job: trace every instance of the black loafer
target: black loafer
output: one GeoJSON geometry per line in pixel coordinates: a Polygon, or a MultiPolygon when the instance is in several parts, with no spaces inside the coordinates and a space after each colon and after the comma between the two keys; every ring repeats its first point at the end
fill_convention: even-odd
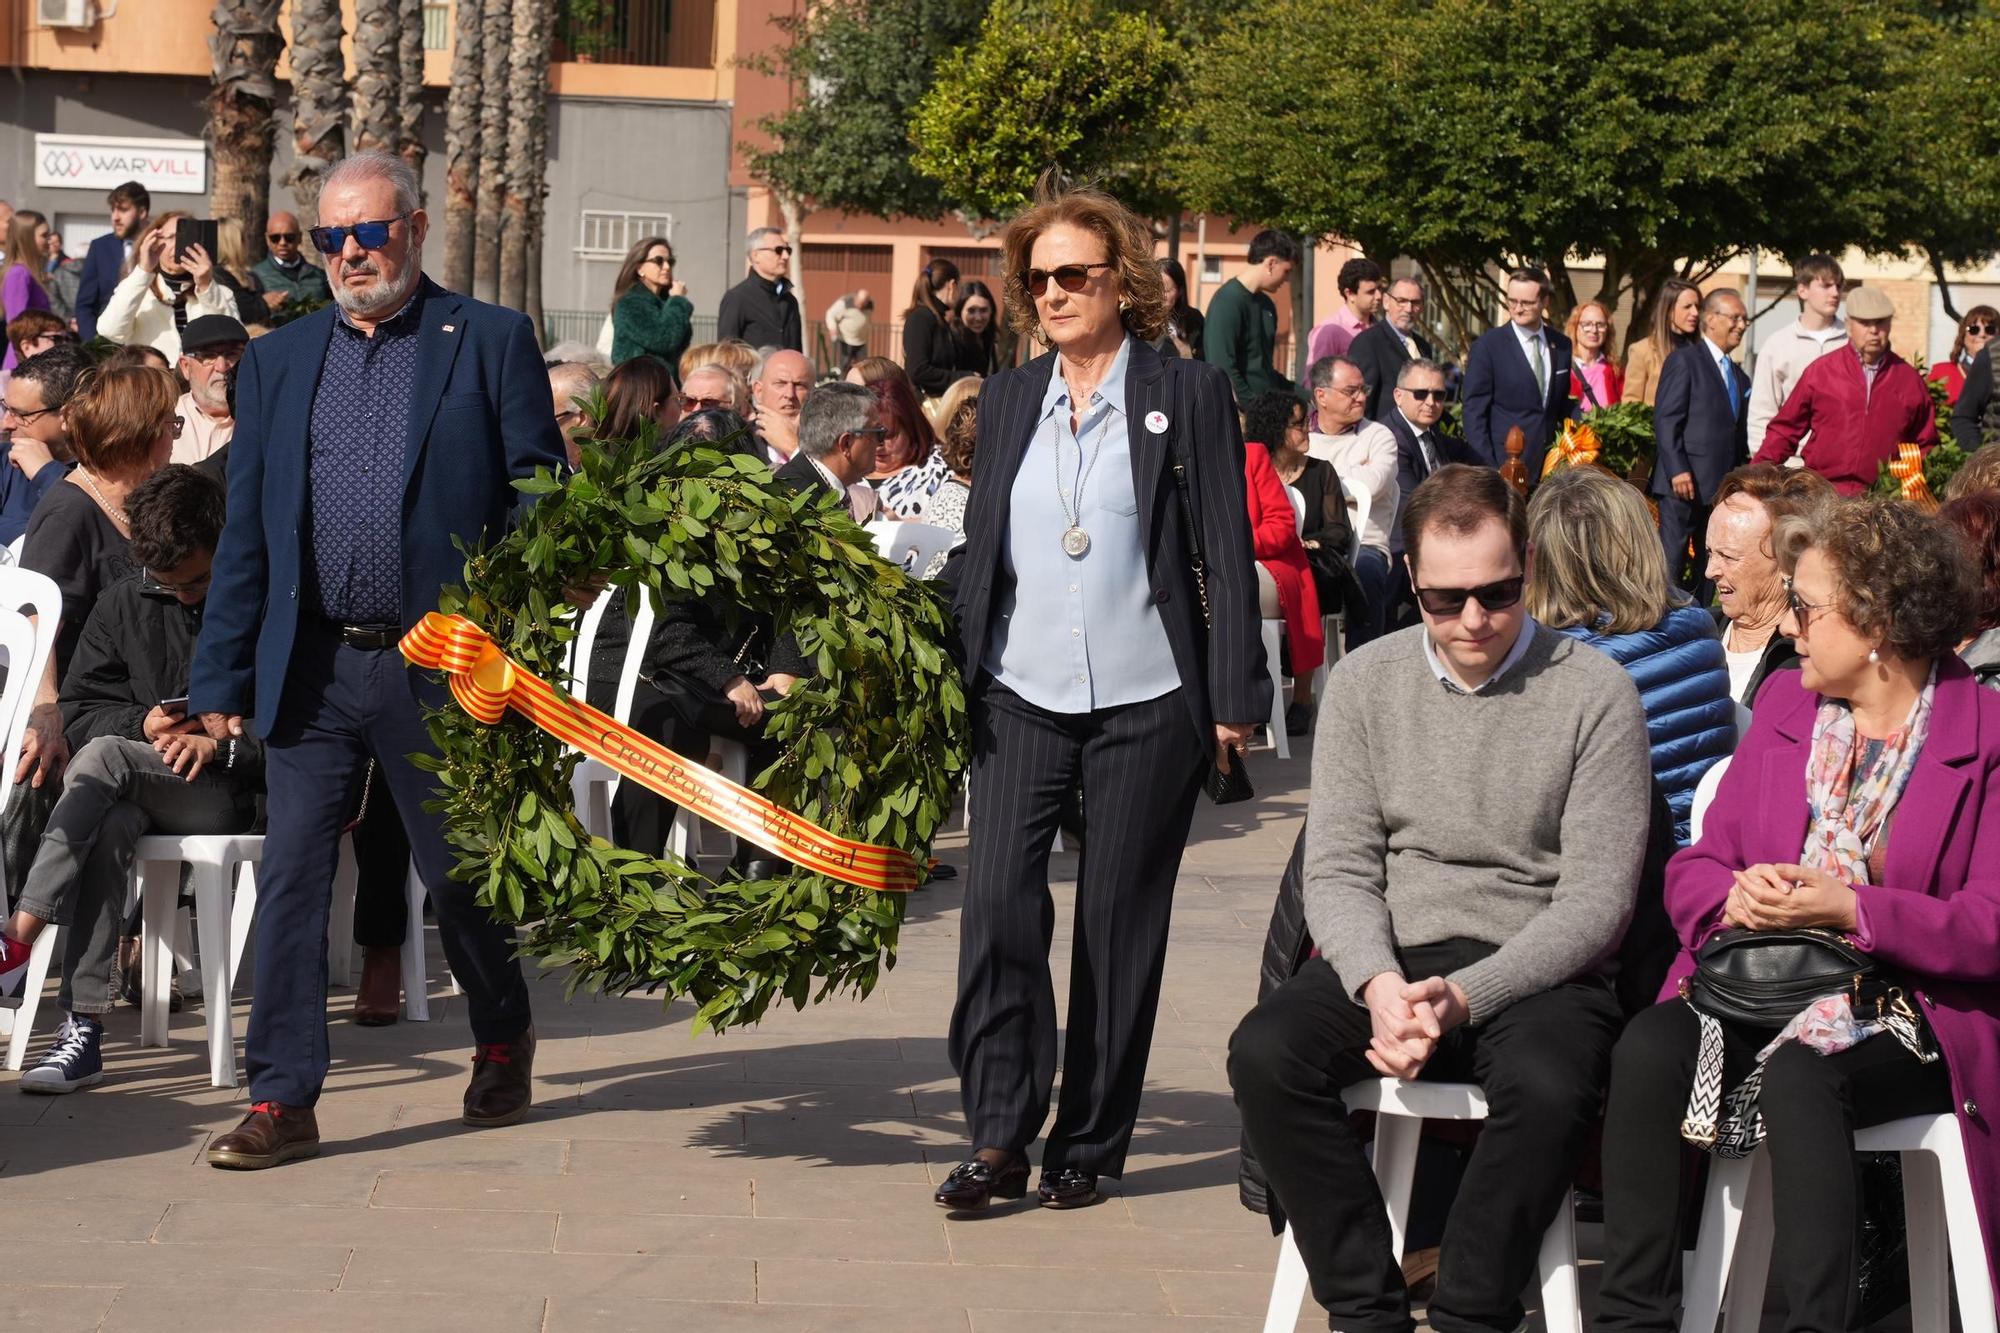
{"type": "Polygon", "coordinates": [[[1073,1209],[1091,1205],[1099,1199],[1097,1174],[1071,1168],[1044,1168],[1037,1190],[1040,1206],[1053,1209],[1073,1209]]]}
{"type": "Polygon", "coordinates": [[[949,1209],[967,1211],[984,1209],[992,1199],[1015,1200],[1025,1196],[1029,1169],[1026,1159],[1017,1156],[998,1166],[978,1158],[959,1163],[934,1194],[934,1203],[949,1209]]]}
{"type": "Polygon", "coordinates": [[[1310,704],[1295,702],[1288,705],[1285,717],[1285,724],[1288,737],[1300,737],[1310,733],[1313,725],[1313,710],[1310,704]]]}

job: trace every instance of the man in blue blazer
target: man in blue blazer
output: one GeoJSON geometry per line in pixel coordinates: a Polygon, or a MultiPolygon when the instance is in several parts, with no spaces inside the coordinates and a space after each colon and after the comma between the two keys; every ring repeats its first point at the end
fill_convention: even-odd
{"type": "Polygon", "coordinates": [[[1670,579],[1705,604],[1713,590],[1707,578],[1706,530],[1710,507],[1724,476],[1747,458],[1747,404],[1750,391],[1749,378],[1731,357],[1749,327],[1746,305],[1735,290],[1718,288],[1705,295],[1700,312],[1701,336],[1671,352],[1662,367],[1655,402],[1656,459],[1650,488],[1659,502],[1661,537],[1670,579]]]}
{"type": "Polygon", "coordinates": [[[131,180],[113,189],[108,196],[112,231],[93,240],[87,250],[74,310],[79,336],[86,342],[96,335],[98,320],[124,273],[131,247],[150,217],[150,193],[144,185],[131,180]]]}
{"type": "Polygon", "coordinates": [[[1506,286],[1509,322],[1480,336],[1470,350],[1462,389],[1464,432],[1468,446],[1489,466],[1500,467],[1507,461],[1505,442],[1511,428],[1522,429],[1526,447],[1522,456],[1531,483],[1540,476],[1544,451],[1555,438],[1567,411],[1572,348],[1569,338],[1545,323],[1547,279],[1536,270],[1520,269],[1510,274],[1506,286]]]}
{"type": "Polygon", "coordinates": [[[510,484],[544,467],[560,476],[565,457],[532,327],[524,316],[444,291],[421,274],[426,225],[414,173],[396,156],[370,151],[345,158],[324,179],[313,240],[326,255],[337,306],[293,322],[251,345],[237,374],[237,423],[229,469],[229,512],[192,673],[189,707],[227,755],[248,724],[266,740],[269,821],[258,887],[256,989],[245,1050],[253,1105],[240,1127],[210,1144],[210,1164],[255,1170],[319,1152],[314,1107],[329,1065],[325,1017],[327,916],[339,841],[371,760],[406,822],[414,861],[434,904],[445,954],[466,997],[477,1051],[463,1119],[474,1126],[514,1123],[528,1108],[533,1044],[529,1000],[509,928],[498,923],[448,871],[454,862],[437,815],[423,811],[434,784],[408,757],[434,750],[422,712],[447,700],[443,687],[406,666],[397,649],[404,630],[436,605],[441,585],[462,580],[463,558],[453,541],[476,546],[503,534],[521,497],[510,484]]]}

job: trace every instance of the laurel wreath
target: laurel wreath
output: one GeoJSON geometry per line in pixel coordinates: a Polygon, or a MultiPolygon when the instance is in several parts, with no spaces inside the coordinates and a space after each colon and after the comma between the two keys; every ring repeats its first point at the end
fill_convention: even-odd
{"type": "MultiPolygon", "coordinates": [[[[966,702],[960,673],[945,645],[956,631],[940,592],[885,561],[836,497],[802,495],[776,481],[763,460],[703,444],[658,451],[650,422],[638,440],[585,442],[578,471],[560,479],[544,469],[515,486],[538,500],[506,538],[467,557],[465,587],[444,589],[439,609],[474,620],[521,668],[559,684],[580,615],[563,594],[595,574],[611,579],[604,596],[656,597],[655,608],[695,597],[723,605],[731,618],[756,611],[795,635],[814,673],[768,710],[766,726],[780,754],[750,786],[837,834],[898,847],[924,864],[968,752],[966,702]]],[[[782,879],[709,878],[677,860],[644,854],[588,835],[574,813],[570,780],[580,755],[514,713],[490,727],[449,705],[428,720],[442,757],[418,759],[436,773],[447,838],[459,854],[455,872],[501,920],[527,926],[523,955],[569,973],[568,988],[619,993],[642,989],[696,1002],[695,1031],[756,1023],[780,995],[799,1009],[845,988],[865,997],[893,958],[906,895],[874,893],[800,868],[782,879]]]]}

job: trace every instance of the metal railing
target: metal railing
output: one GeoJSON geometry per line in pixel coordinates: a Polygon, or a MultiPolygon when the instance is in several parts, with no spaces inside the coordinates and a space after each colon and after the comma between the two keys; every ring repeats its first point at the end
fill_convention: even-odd
{"type": "Polygon", "coordinates": [[[716,0],[565,0],[556,17],[556,60],[628,65],[711,68],[715,63],[716,0]]]}

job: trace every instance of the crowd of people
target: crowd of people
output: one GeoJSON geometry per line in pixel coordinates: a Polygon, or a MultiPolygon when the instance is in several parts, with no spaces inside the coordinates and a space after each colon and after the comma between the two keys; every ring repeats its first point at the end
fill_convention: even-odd
{"type": "MultiPolygon", "coordinates": [[[[37,213],[12,212],[1,284],[8,319],[0,537],[63,595],[3,831],[14,911],[0,927],[0,987],[52,922],[69,927],[58,996],[65,1020],[22,1089],[65,1093],[101,1080],[104,1016],[127,991],[133,846],[141,833],[264,829],[246,1119],[207,1150],[213,1165],[256,1170],[319,1151],[314,1107],[328,1068],[322,947],[338,840],[351,830],[363,872],[361,1021],[394,1020],[404,865],[415,860],[478,1043],[465,1123],[507,1125],[527,1113],[535,1030],[512,940],[457,883],[415,754],[441,690],[394,655],[471,543],[505,529],[530,472],[575,470],[589,448],[712,446],[762,460],[776,481],[857,519],[942,527],[955,540],[921,570],[951,593],[974,724],[969,784],[977,789],[950,1040],[973,1151],[930,1192],[954,1211],[1025,1194],[1038,1138],[1042,1206],[1086,1207],[1123,1167],[1139,1108],[1180,857],[1201,792],[1227,792],[1260,725],[1316,737],[1299,872],[1274,921],[1275,972],[1229,1046],[1255,1197],[1292,1233],[1335,1329],[1407,1330],[1412,1307],[1346,1091],[1370,1077],[1478,1082],[1489,1108],[1443,1228],[1432,1327],[1515,1328],[1542,1234],[1594,1158],[1607,1222],[1599,1328],[1674,1328],[1681,1280],[1684,1138],[1720,1078],[1725,1134],[1769,1153],[1790,1327],[1857,1328],[1859,1176],[1846,1168],[1856,1128],[1919,1112],[1958,1116],[1993,1254],[2000,1168],[1979,1108],[2000,1096],[2000,457],[1990,355],[2000,313],[1977,306],[1933,371],[1969,457],[1941,510],[1864,494],[1901,445],[1938,441],[1931,387],[1891,346],[1894,304],[1820,255],[1795,266],[1799,319],[1741,364],[1750,310],[1739,291],[1669,280],[1620,363],[1610,307],[1587,300],[1555,328],[1542,273],[1505,274],[1505,317],[1452,364],[1431,331],[1422,276],[1350,259],[1299,384],[1276,366],[1278,292],[1301,259],[1295,239],[1266,230],[1202,312],[1146,223],[1108,194],[1047,179],[1003,235],[1002,292],[929,260],[902,315],[902,360],[869,354],[874,296],[845,292],[824,313],[836,364],[809,359],[784,234],[760,229],[705,345],[669,238],[642,238],[621,264],[601,338],[542,350],[525,318],[441,289],[421,271],[428,218],[399,159],[360,152],[329,173],[314,228],[276,213],[255,267],[227,229],[210,251],[135,185],[111,193],[111,232],[73,262],[37,213]],[[1807,929],[1867,956],[1911,1003],[1898,1025],[1843,991],[1770,1028],[1691,1003],[1716,949],[1793,943],[1807,929]],[[1566,421],[1621,401],[1652,406],[1657,450],[1646,476],[1544,462],[1566,421]],[[1084,842],[1067,1023],[1054,1005],[1049,854],[1059,828],[1084,842]],[[1262,625],[1277,622],[1283,662],[1266,663],[1262,625]]],[[[782,623],[735,613],[718,592],[663,607],[644,647],[630,722],[696,758],[731,740],[763,766],[767,712],[813,670],[782,623]]],[[[660,851],[673,807],[626,782],[611,813],[621,844],[660,851]]],[[[609,708],[634,628],[609,608],[595,643],[587,693],[609,708]]],[[[786,863],[742,842],[731,872],[766,879],[786,863]]]]}

